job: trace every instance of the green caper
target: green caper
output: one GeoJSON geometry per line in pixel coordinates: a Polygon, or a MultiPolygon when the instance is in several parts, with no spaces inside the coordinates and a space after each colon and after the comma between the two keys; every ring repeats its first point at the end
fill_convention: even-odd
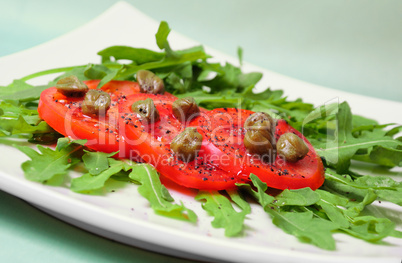
{"type": "Polygon", "coordinates": [[[139,70],[136,75],[137,80],[140,86],[140,92],[144,93],[153,94],[163,94],[165,90],[163,80],[156,75],[152,72],[147,70],[139,70]]]}
{"type": "Polygon", "coordinates": [[[188,97],[184,98],[178,99],[172,103],[172,109],[174,116],[178,119],[183,122],[188,121],[195,117],[195,116],[199,116],[200,110],[198,106],[193,97],[188,97]]]}
{"type": "Polygon", "coordinates": [[[302,139],[300,137],[293,133],[286,133],[282,135],[281,135],[277,143],[277,151],[280,156],[285,160],[291,162],[297,162],[297,161],[302,159],[306,156],[309,151],[309,149],[302,139]]]}
{"type": "Polygon", "coordinates": [[[261,156],[265,155],[269,155],[273,153],[273,147],[271,141],[267,138],[266,138],[262,132],[250,130],[251,131],[246,132],[244,139],[244,144],[249,153],[254,154],[260,155],[261,156]]]}
{"type": "Polygon", "coordinates": [[[251,132],[262,134],[260,135],[264,137],[273,145],[275,145],[274,130],[274,128],[271,122],[265,121],[259,121],[255,123],[247,128],[246,127],[246,132],[251,132]]]}
{"type": "Polygon", "coordinates": [[[88,87],[74,75],[70,75],[72,76],[65,77],[57,81],[56,85],[55,86],[59,92],[66,96],[71,97],[83,97],[88,90],[88,87]]]}
{"type": "Polygon", "coordinates": [[[246,132],[245,136],[243,141],[244,145],[249,153],[259,155],[264,161],[271,162],[275,161],[276,153],[276,142],[274,134],[275,132],[275,121],[267,114],[263,112],[258,112],[249,116],[244,125],[246,132]]]}
{"type": "Polygon", "coordinates": [[[267,125],[267,129],[274,130],[275,122],[272,117],[268,114],[264,112],[256,112],[248,117],[244,124],[244,127],[247,129],[252,126],[253,126],[257,123],[264,123],[267,125]]]}
{"type": "Polygon", "coordinates": [[[86,94],[83,102],[81,108],[82,108],[82,112],[87,115],[105,115],[110,106],[111,102],[111,99],[109,94],[101,90],[97,90],[91,89],[86,94]]]}
{"type": "Polygon", "coordinates": [[[139,114],[143,120],[145,120],[149,123],[153,123],[159,120],[160,116],[158,110],[157,110],[153,101],[150,97],[145,100],[140,100],[132,104],[132,111],[133,111],[139,114]]]}
{"type": "Polygon", "coordinates": [[[179,159],[183,160],[185,162],[189,162],[195,159],[201,147],[203,137],[197,130],[195,127],[187,127],[184,131],[177,135],[172,141],[170,147],[173,152],[177,155],[179,159]]]}

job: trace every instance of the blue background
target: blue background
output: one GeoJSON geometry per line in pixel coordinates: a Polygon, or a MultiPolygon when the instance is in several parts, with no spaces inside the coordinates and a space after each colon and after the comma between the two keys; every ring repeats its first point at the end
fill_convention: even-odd
{"type": "MultiPolygon", "coordinates": [[[[379,1],[361,0],[350,1],[342,0],[332,1],[294,0],[290,1],[254,0],[204,0],[200,1],[180,0],[151,0],[145,1],[127,0],[137,8],[156,20],[166,20],[171,28],[199,42],[234,56],[240,45],[244,51],[244,60],[273,71],[319,85],[380,98],[402,102],[402,2],[386,0],[379,1]]],[[[6,262],[179,262],[174,258],[156,254],[120,244],[101,238],[66,224],[41,212],[22,201],[6,193],[0,191],[0,261],[6,262]]],[[[72,30],[96,17],[117,1],[111,0],[81,1],[39,0],[34,1],[22,0],[7,1],[0,0],[0,57],[38,45],[72,30]]]]}

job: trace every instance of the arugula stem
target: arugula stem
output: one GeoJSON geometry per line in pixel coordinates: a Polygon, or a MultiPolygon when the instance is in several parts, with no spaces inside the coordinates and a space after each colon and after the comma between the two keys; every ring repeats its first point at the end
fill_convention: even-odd
{"type": "MultiPolygon", "coordinates": [[[[331,174],[326,172],[325,174],[326,180],[332,180],[343,184],[352,186],[353,187],[360,189],[370,189],[374,187],[370,186],[367,186],[361,185],[351,182],[346,181],[334,176],[331,174]]],[[[374,189],[388,190],[392,190],[395,188],[391,187],[383,186],[379,186],[374,189]]]]}
{"type": "Polygon", "coordinates": [[[88,65],[83,65],[79,66],[74,66],[58,68],[46,70],[34,73],[21,78],[22,81],[25,81],[42,76],[56,73],[60,73],[72,70],[78,68],[83,68],[87,66],[88,65]]]}

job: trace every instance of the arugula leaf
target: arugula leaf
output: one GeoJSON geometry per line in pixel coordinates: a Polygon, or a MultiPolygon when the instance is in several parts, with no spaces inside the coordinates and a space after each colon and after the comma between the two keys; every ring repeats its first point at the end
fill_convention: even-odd
{"type": "Polygon", "coordinates": [[[218,74],[211,80],[200,81],[201,84],[211,88],[211,92],[213,93],[227,89],[236,91],[241,92],[245,89],[251,86],[254,87],[257,82],[262,78],[262,74],[255,72],[246,74],[242,73],[241,69],[227,62],[224,67],[219,67],[215,72],[218,74]]]}
{"type": "Polygon", "coordinates": [[[186,208],[183,204],[180,205],[172,203],[173,199],[164,185],[162,185],[159,179],[159,175],[157,171],[149,165],[145,164],[135,165],[131,167],[132,170],[128,177],[141,185],[138,188],[139,193],[149,201],[152,208],[156,213],[162,215],[174,218],[188,221],[193,223],[197,221],[197,217],[195,213],[191,210],[186,208]]]}
{"type": "Polygon", "coordinates": [[[339,105],[339,109],[337,115],[337,124],[333,140],[322,141],[314,140],[310,140],[316,149],[317,153],[324,157],[329,165],[336,168],[337,173],[343,173],[347,172],[350,166],[351,160],[359,150],[365,150],[370,152],[374,146],[380,146],[384,147],[395,148],[402,145],[402,142],[395,140],[390,136],[386,136],[384,130],[375,130],[371,132],[366,131],[360,136],[356,138],[352,133],[352,116],[349,105],[345,102],[344,102],[339,105]]]}
{"type": "Polygon", "coordinates": [[[238,47],[237,52],[238,57],[239,61],[239,64],[242,65],[243,63],[243,49],[240,47],[238,47]]]}
{"type": "MultiPolygon", "coordinates": [[[[372,177],[361,177],[355,182],[349,177],[345,177],[337,175],[332,171],[332,175],[337,179],[328,181],[338,183],[336,184],[348,185],[348,191],[352,188],[358,189],[361,196],[360,200],[351,199],[350,192],[341,191],[341,194],[333,188],[329,188],[334,192],[325,191],[320,189],[313,191],[309,188],[305,188],[296,190],[285,190],[276,196],[271,196],[266,193],[267,189],[266,184],[261,182],[254,174],[250,176],[257,191],[253,190],[249,185],[239,185],[242,189],[246,189],[262,206],[267,213],[271,216],[274,224],[281,228],[287,233],[294,235],[302,242],[307,242],[324,249],[331,250],[335,250],[335,242],[332,235],[335,231],[340,231],[364,240],[371,242],[375,242],[380,240],[387,236],[392,235],[398,236],[399,232],[395,230],[395,224],[388,219],[375,217],[370,215],[360,216],[363,209],[377,199],[377,192],[400,186],[400,184],[388,178],[373,179],[372,177]]],[[[328,188],[328,182],[327,180],[324,187],[328,188]]]]}
{"type": "Polygon", "coordinates": [[[397,166],[401,167],[402,165],[402,150],[398,148],[400,144],[396,143],[397,147],[394,148],[392,147],[384,147],[379,145],[374,147],[370,150],[368,151],[364,154],[358,154],[354,156],[354,159],[357,160],[370,163],[373,163],[391,168],[397,166]]]}
{"type": "MultiPolygon", "coordinates": [[[[318,120],[319,119],[323,118],[327,118],[329,116],[335,115],[339,110],[339,104],[337,103],[330,103],[332,104],[324,105],[320,106],[311,111],[304,119],[303,122],[303,126],[305,126],[308,124],[318,120]]],[[[327,120],[328,119],[324,120],[327,121],[327,120]]]]}
{"type": "Polygon", "coordinates": [[[79,145],[80,146],[84,146],[87,141],[86,139],[76,140],[70,140],[72,139],[65,137],[63,137],[58,139],[56,147],[56,150],[60,151],[65,148],[73,144],[79,145]]]}
{"type": "Polygon", "coordinates": [[[173,67],[181,64],[187,62],[193,62],[198,60],[205,59],[208,57],[202,49],[198,49],[191,52],[184,52],[177,57],[170,57],[166,56],[165,58],[160,61],[144,63],[140,65],[130,65],[126,64],[122,69],[116,76],[116,79],[128,79],[132,78],[133,74],[140,70],[156,70],[161,69],[167,67],[173,67]]]}
{"type": "Polygon", "coordinates": [[[137,48],[125,46],[112,46],[96,53],[102,57],[102,63],[111,62],[111,57],[117,60],[131,60],[133,64],[138,65],[143,64],[149,62],[153,62],[161,60],[166,55],[161,52],[157,52],[142,48],[137,48]]]}
{"type": "Polygon", "coordinates": [[[45,133],[54,132],[54,130],[39,118],[36,110],[29,109],[19,102],[7,101],[0,101],[0,109],[2,113],[0,116],[0,136],[24,135],[28,135],[29,138],[35,133],[45,133]]]}
{"type": "Polygon", "coordinates": [[[251,175],[250,177],[257,191],[252,190],[251,188],[247,187],[253,197],[254,196],[268,214],[272,217],[273,223],[287,233],[295,236],[302,242],[306,242],[311,243],[321,248],[329,250],[335,250],[335,241],[332,235],[334,230],[338,229],[338,225],[330,221],[315,216],[313,212],[307,210],[301,211],[290,211],[286,208],[280,208],[283,206],[293,206],[299,204],[309,205],[319,200],[317,194],[306,189],[298,190],[289,190],[282,195],[277,196],[277,199],[269,195],[265,192],[267,188],[266,184],[260,181],[255,175],[251,175]],[[305,191],[310,197],[306,198],[300,202],[296,200],[305,191]]]}
{"type": "Polygon", "coordinates": [[[256,175],[252,174],[250,176],[253,186],[257,188],[257,192],[248,184],[237,184],[237,186],[241,188],[246,190],[249,194],[259,202],[264,209],[269,206],[273,203],[275,199],[274,197],[267,194],[266,195],[267,188],[268,190],[267,184],[261,181],[256,175]]]}
{"type": "Polygon", "coordinates": [[[395,227],[395,223],[394,223],[388,219],[384,218],[377,218],[373,216],[362,216],[358,217],[354,217],[352,225],[348,228],[342,230],[351,235],[361,239],[366,240],[370,242],[376,242],[388,236],[393,233],[395,227]]]}
{"type": "Polygon", "coordinates": [[[244,212],[244,215],[251,213],[251,208],[250,204],[246,201],[244,196],[239,191],[235,190],[227,190],[226,192],[229,194],[230,198],[242,211],[243,214],[244,212]]]}
{"type": "Polygon", "coordinates": [[[216,191],[206,192],[208,191],[200,191],[195,198],[197,200],[205,200],[202,206],[210,215],[214,216],[214,219],[211,223],[214,228],[225,228],[225,236],[231,237],[240,235],[244,228],[244,221],[246,216],[251,210],[241,198],[241,197],[234,192],[231,192],[231,196],[242,209],[242,211],[238,212],[234,209],[230,200],[216,191]]]}
{"type": "Polygon", "coordinates": [[[27,146],[14,146],[17,148],[28,156],[28,157],[32,159],[25,162],[21,166],[24,172],[26,178],[32,181],[43,182],[48,181],[57,176],[63,175],[67,174],[68,169],[79,161],[79,158],[74,157],[73,153],[77,151],[83,149],[81,145],[70,144],[70,145],[52,150],[51,148],[47,148],[40,145],[37,146],[39,152],[27,146]]]}
{"type": "Polygon", "coordinates": [[[109,168],[109,157],[112,157],[115,153],[92,152],[87,152],[83,155],[82,159],[86,167],[91,175],[98,175],[104,171],[109,168]]]}
{"type": "Polygon", "coordinates": [[[325,213],[327,218],[336,224],[341,228],[345,229],[350,227],[350,222],[348,218],[344,215],[344,210],[339,207],[346,207],[350,200],[345,197],[325,191],[319,189],[315,191],[320,195],[320,199],[317,203],[325,213]]]}
{"type": "Polygon", "coordinates": [[[275,197],[276,201],[273,201],[276,206],[292,205],[293,206],[307,206],[312,205],[319,201],[320,199],[320,195],[316,192],[312,190],[310,189],[312,188],[300,188],[302,189],[298,189],[292,190],[286,189],[280,193],[280,194],[275,197]]]}
{"type": "Polygon", "coordinates": [[[4,135],[4,136],[8,135],[25,134],[44,133],[53,132],[54,130],[46,123],[42,121],[37,125],[30,125],[25,118],[20,115],[16,119],[12,119],[0,118],[0,130],[4,135]]]}
{"type": "Polygon", "coordinates": [[[370,176],[368,175],[362,176],[354,180],[348,175],[341,175],[330,169],[327,169],[325,174],[326,178],[324,185],[324,187],[332,191],[340,193],[347,196],[352,199],[361,200],[367,195],[367,191],[373,191],[380,200],[387,201],[397,204],[402,206],[402,183],[395,181],[389,177],[383,176],[370,176]]]}
{"type": "Polygon", "coordinates": [[[169,47],[169,43],[167,39],[169,34],[171,30],[168,25],[167,22],[163,21],[162,21],[159,26],[158,30],[155,36],[156,38],[156,42],[158,46],[161,49],[165,49],[168,45],[169,47]]]}
{"type": "Polygon", "coordinates": [[[339,227],[330,221],[315,217],[313,212],[309,211],[305,212],[283,212],[276,209],[266,209],[266,212],[270,214],[273,219],[273,223],[287,233],[293,235],[298,238],[302,242],[311,243],[323,249],[331,250],[335,250],[335,241],[332,235],[334,230],[335,230],[339,227]]]}
{"type": "Polygon", "coordinates": [[[30,101],[35,100],[39,98],[40,94],[44,89],[48,88],[48,86],[33,86],[26,83],[25,81],[21,80],[14,80],[11,84],[5,87],[0,87],[0,100],[11,100],[26,101],[30,101]]]}
{"type": "MultiPolygon", "coordinates": [[[[71,190],[75,192],[87,192],[96,190],[102,188],[105,184],[108,179],[115,174],[121,171],[125,168],[125,164],[122,161],[116,160],[112,158],[108,158],[108,166],[105,170],[102,166],[103,171],[96,174],[92,174],[89,172],[79,177],[72,179],[71,184],[71,190]]],[[[91,165],[90,165],[92,172],[97,169],[91,165]]]]}

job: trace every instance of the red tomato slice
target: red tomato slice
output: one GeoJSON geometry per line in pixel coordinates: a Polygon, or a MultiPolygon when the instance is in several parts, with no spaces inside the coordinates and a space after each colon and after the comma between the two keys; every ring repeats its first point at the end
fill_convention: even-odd
{"type": "Polygon", "coordinates": [[[170,149],[170,144],[174,137],[184,130],[184,125],[172,115],[172,102],[175,100],[168,100],[165,96],[144,94],[138,94],[130,97],[120,103],[121,120],[126,126],[125,132],[124,136],[129,147],[145,161],[153,165],[161,174],[177,184],[187,187],[206,190],[220,190],[234,188],[236,183],[244,183],[243,178],[239,178],[216,167],[204,161],[202,157],[198,157],[193,161],[187,163],[178,159],[170,149]],[[157,122],[150,124],[141,121],[138,115],[131,111],[131,105],[138,100],[144,100],[148,98],[152,98],[156,108],[159,112],[160,118],[157,122]]]}
{"type": "Polygon", "coordinates": [[[302,138],[309,148],[309,152],[305,158],[294,163],[287,162],[278,155],[272,164],[268,164],[249,154],[244,146],[243,142],[245,131],[243,127],[246,120],[254,112],[246,110],[224,108],[210,111],[193,121],[190,125],[197,126],[204,138],[207,142],[203,152],[205,159],[210,160],[212,164],[221,169],[233,174],[246,180],[251,173],[255,174],[270,187],[278,189],[295,189],[309,187],[314,190],[320,187],[324,181],[324,168],[321,159],[316,153],[313,147],[303,135],[292,127],[284,120],[278,120],[275,135],[276,141],[283,134],[287,132],[292,132],[302,138]]]}
{"type": "MultiPolygon", "coordinates": [[[[234,188],[236,183],[248,182],[250,173],[254,174],[271,187],[279,189],[293,189],[307,187],[315,189],[321,186],[324,180],[322,163],[309,142],[298,132],[291,127],[283,120],[279,120],[276,131],[276,139],[285,132],[293,132],[305,141],[310,150],[305,158],[295,163],[289,163],[277,157],[273,164],[267,164],[248,154],[243,144],[244,132],[243,125],[248,116],[254,113],[246,110],[230,109],[218,109],[211,111],[201,109],[201,116],[191,122],[190,126],[198,126],[197,130],[203,135],[203,141],[200,153],[194,161],[186,163],[178,159],[170,149],[170,144],[174,137],[185,129],[184,125],[172,115],[172,104],[177,98],[168,92],[163,95],[141,94],[137,83],[126,81],[111,81],[101,88],[110,94],[112,101],[111,106],[105,116],[93,117],[84,115],[81,110],[82,98],[75,98],[67,97],[58,92],[56,88],[51,88],[42,92],[38,109],[39,115],[52,127],[60,133],[73,139],[88,139],[86,146],[94,150],[106,152],[120,152],[117,157],[134,159],[138,161],[143,160],[153,165],[165,177],[178,184],[186,187],[207,190],[220,190],[234,188]],[[160,114],[160,120],[150,125],[143,123],[136,113],[131,112],[131,106],[135,101],[147,99],[152,98],[160,114]]],[[[91,90],[98,86],[99,80],[85,82],[91,90]]]]}
{"type": "MultiPolygon", "coordinates": [[[[118,124],[119,115],[118,110],[117,103],[126,97],[140,92],[138,83],[127,81],[111,81],[103,86],[102,90],[110,94],[112,102],[106,116],[92,117],[83,114],[80,106],[84,98],[77,98],[67,97],[58,92],[56,88],[50,88],[42,92],[40,99],[38,108],[39,116],[49,124],[53,129],[67,137],[74,139],[86,139],[89,141],[84,145],[94,150],[110,153],[119,151],[118,157],[128,157],[130,152],[126,147],[125,138],[120,135],[118,124]]],[[[84,82],[91,89],[96,89],[100,80],[93,80],[84,82]]]]}

